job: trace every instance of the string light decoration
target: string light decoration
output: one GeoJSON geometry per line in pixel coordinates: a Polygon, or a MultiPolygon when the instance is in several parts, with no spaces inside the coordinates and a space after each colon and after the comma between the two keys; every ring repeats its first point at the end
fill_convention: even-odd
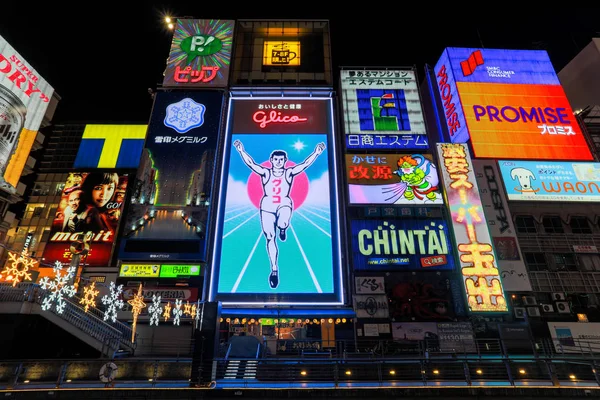
{"type": "Polygon", "coordinates": [[[183,313],[183,310],[181,309],[182,305],[182,301],[181,299],[177,299],[176,301],[175,299],[175,307],[172,312],[173,314],[173,324],[179,326],[180,324],[180,319],[183,313]]]}
{"type": "Polygon", "coordinates": [[[44,298],[41,307],[44,311],[50,310],[55,303],[56,307],[56,311],[58,314],[62,314],[66,305],[65,297],[69,298],[74,296],[76,292],[75,286],[71,283],[76,271],[76,268],[72,266],[68,268],[64,276],[62,272],[63,267],[61,261],[56,261],[53,268],[56,277],[52,280],[45,276],[40,282],[40,287],[45,290],[49,290],[51,293],[44,298]]]}
{"type": "Polygon", "coordinates": [[[99,294],[99,290],[96,289],[95,285],[95,281],[83,289],[84,293],[82,297],[78,303],[84,305],[84,310],[87,314],[89,307],[96,307],[96,298],[99,294]]]}
{"type": "Polygon", "coordinates": [[[101,302],[108,306],[104,314],[104,321],[111,319],[114,324],[117,318],[117,311],[123,309],[124,303],[121,297],[122,293],[123,285],[116,286],[111,280],[109,288],[110,294],[102,297],[101,302]]]}
{"type": "Polygon", "coordinates": [[[5,281],[12,282],[12,286],[15,287],[20,282],[27,280],[32,280],[29,270],[35,266],[35,260],[29,257],[26,248],[20,254],[13,252],[8,252],[9,259],[6,266],[0,273],[2,276],[6,276],[5,281]]]}
{"type": "Polygon", "coordinates": [[[132,307],[133,320],[132,325],[132,337],[131,342],[134,343],[138,317],[141,312],[146,306],[143,294],[142,285],[140,282],[139,288],[137,292],[132,299],[128,300],[128,302],[132,307]]]}
{"type": "Polygon", "coordinates": [[[163,309],[161,305],[161,295],[157,296],[156,294],[153,294],[152,299],[152,304],[150,305],[148,309],[150,316],[150,321],[149,325],[151,326],[154,325],[158,326],[159,324],[159,320],[163,309]]]}
{"type": "Polygon", "coordinates": [[[162,315],[164,317],[165,321],[166,322],[167,322],[170,316],[172,307],[170,304],[170,302],[168,302],[164,309],[164,311],[162,315]]]}

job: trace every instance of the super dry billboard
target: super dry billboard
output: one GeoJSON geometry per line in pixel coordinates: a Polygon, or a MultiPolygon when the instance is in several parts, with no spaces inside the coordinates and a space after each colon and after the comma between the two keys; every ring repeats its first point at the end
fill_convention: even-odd
{"type": "Polygon", "coordinates": [[[26,60],[0,35],[0,189],[12,193],[16,193],[16,187],[47,109],[54,90],[26,60]]]}

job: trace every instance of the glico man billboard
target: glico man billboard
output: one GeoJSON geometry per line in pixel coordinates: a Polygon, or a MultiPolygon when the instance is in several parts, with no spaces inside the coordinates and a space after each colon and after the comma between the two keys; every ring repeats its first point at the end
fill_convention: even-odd
{"type": "Polygon", "coordinates": [[[14,194],[22,172],[53,94],[54,90],[24,58],[12,48],[5,39],[0,36],[0,189],[14,194]]]}
{"type": "Polygon", "coordinates": [[[333,111],[331,98],[280,98],[232,98],[230,102],[227,135],[225,139],[221,184],[217,216],[210,292],[209,297],[226,303],[249,304],[342,304],[343,302],[336,167],[336,150],[333,135],[333,111]]]}
{"type": "Polygon", "coordinates": [[[83,265],[105,267],[109,263],[122,214],[129,176],[113,172],[71,172],[61,194],[61,199],[52,225],[48,242],[44,248],[43,257],[46,263],[57,261],[68,264],[72,255],[69,250],[72,242],[86,239],[90,247],[89,253],[82,261],[83,265]]]}
{"type": "Polygon", "coordinates": [[[440,117],[447,128],[449,138],[452,143],[467,143],[470,139],[475,157],[480,158],[544,159],[551,160],[589,160],[593,158],[546,51],[530,50],[510,50],[463,48],[446,48],[434,68],[438,93],[441,100],[442,113],[440,117]]]}
{"type": "Polygon", "coordinates": [[[343,113],[345,131],[346,145],[347,149],[387,149],[391,150],[406,149],[428,149],[428,142],[424,119],[415,72],[411,70],[341,70],[341,81],[343,113]]]}
{"type": "Polygon", "coordinates": [[[230,20],[178,19],[175,29],[163,81],[163,87],[227,87],[231,55],[233,44],[233,36],[235,21],[230,20]]]}
{"type": "Polygon", "coordinates": [[[223,91],[199,91],[184,91],[160,92],[156,94],[145,146],[135,180],[132,184],[132,193],[124,224],[119,256],[120,260],[153,261],[205,261],[205,240],[207,236],[209,208],[212,199],[211,192],[217,142],[220,129],[223,104],[223,91]]]}

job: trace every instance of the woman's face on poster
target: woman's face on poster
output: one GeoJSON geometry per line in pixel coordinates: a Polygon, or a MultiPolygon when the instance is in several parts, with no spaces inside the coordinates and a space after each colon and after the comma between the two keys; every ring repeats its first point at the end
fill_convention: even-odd
{"type": "Polygon", "coordinates": [[[115,191],[115,183],[109,183],[107,184],[100,184],[93,187],[91,196],[93,202],[95,206],[99,208],[103,207],[111,200],[113,195],[115,191]]]}

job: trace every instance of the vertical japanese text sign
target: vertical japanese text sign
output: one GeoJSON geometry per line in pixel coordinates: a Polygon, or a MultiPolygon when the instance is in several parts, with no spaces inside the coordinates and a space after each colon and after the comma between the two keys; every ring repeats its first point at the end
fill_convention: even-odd
{"type": "Polygon", "coordinates": [[[491,240],[483,210],[482,204],[468,148],[465,144],[458,144],[438,143],[437,146],[447,199],[447,203],[450,210],[455,239],[457,244],[461,268],[461,273],[465,288],[470,312],[508,312],[507,305],[491,240]]]}

